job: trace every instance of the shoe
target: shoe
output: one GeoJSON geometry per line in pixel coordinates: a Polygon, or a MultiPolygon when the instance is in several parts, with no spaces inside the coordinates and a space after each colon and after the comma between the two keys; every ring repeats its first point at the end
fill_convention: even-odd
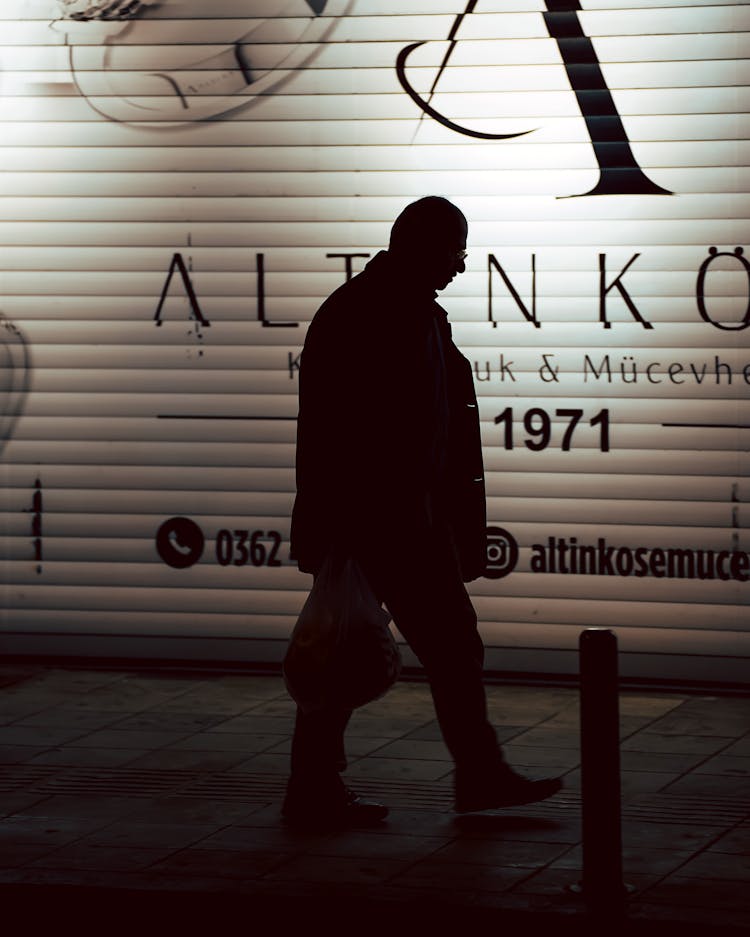
{"type": "Polygon", "coordinates": [[[528,779],[506,766],[492,782],[484,781],[478,784],[456,784],[455,812],[462,813],[473,812],[522,805],[537,802],[548,798],[561,790],[563,783],[561,778],[528,779]]]}
{"type": "Polygon", "coordinates": [[[349,828],[370,827],[380,825],[388,815],[388,807],[381,803],[363,798],[347,787],[343,800],[333,804],[312,800],[297,800],[287,796],[282,807],[282,816],[289,827],[311,831],[324,831],[349,828]]]}

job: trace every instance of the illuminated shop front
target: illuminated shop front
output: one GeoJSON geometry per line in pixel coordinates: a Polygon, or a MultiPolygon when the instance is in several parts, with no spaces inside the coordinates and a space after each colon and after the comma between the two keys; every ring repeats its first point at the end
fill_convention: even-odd
{"type": "Polygon", "coordinates": [[[443,0],[382,0],[5,0],[0,11],[1,182],[0,267],[0,471],[2,575],[2,652],[278,662],[310,582],[288,559],[300,353],[307,325],[322,299],[386,245],[391,223],[405,204],[428,193],[450,197],[470,219],[467,271],[442,294],[457,343],[472,362],[480,405],[488,496],[488,575],[471,585],[492,670],[574,673],[580,629],[598,624],[616,630],[626,676],[747,681],[750,550],[747,520],[750,425],[749,48],[750,6],[692,0],[443,0]]]}

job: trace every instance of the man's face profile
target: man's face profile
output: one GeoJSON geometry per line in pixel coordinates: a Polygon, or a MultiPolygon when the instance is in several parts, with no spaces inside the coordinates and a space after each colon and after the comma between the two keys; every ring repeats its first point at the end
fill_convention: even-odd
{"type": "Polygon", "coordinates": [[[455,205],[440,197],[426,197],[408,206],[396,221],[392,230],[390,249],[402,262],[407,264],[412,277],[424,287],[434,291],[445,289],[458,273],[464,273],[468,227],[465,217],[455,205]]]}
{"type": "Polygon", "coordinates": [[[435,290],[445,289],[456,276],[465,271],[466,241],[466,235],[459,239],[453,238],[440,247],[436,247],[433,260],[434,264],[434,278],[430,285],[435,290]]]}

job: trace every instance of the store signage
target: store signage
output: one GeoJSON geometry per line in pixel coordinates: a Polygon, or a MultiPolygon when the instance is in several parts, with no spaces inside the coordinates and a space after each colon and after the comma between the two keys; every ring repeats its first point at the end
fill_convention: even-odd
{"type": "Polygon", "coordinates": [[[4,599],[0,648],[25,652],[226,656],[278,660],[309,584],[288,557],[299,368],[307,324],[324,298],[386,245],[391,222],[406,203],[426,194],[443,194],[462,207],[470,223],[467,271],[442,296],[458,343],[473,367],[482,423],[488,498],[487,575],[471,586],[488,649],[488,666],[504,670],[573,670],[580,627],[612,626],[620,639],[624,672],[702,679],[736,678],[750,654],[747,614],[750,543],[747,536],[750,333],[748,125],[750,7],[740,2],[663,5],[637,0],[614,7],[604,0],[417,0],[406,10],[392,0],[273,0],[257,5],[231,0],[178,0],[6,0],[0,11],[0,98],[3,164],[0,227],[0,457],[4,599]]]}

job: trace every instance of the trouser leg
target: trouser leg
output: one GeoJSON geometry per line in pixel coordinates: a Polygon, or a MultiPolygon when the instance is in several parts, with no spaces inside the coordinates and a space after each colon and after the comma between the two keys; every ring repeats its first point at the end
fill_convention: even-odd
{"type": "Polygon", "coordinates": [[[346,768],[343,739],[346,726],[351,716],[351,710],[331,707],[307,713],[298,708],[292,742],[291,761],[291,773],[288,786],[288,794],[296,797],[334,800],[343,796],[345,788],[339,773],[346,768]]]}
{"type": "Polygon", "coordinates": [[[484,647],[478,631],[476,614],[464,584],[450,542],[432,544],[419,563],[407,569],[370,569],[371,578],[398,628],[424,667],[431,689],[437,717],[444,740],[458,768],[472,774],[494,769],[502,762],[502,754],[495,732],[488,719],[483,673],[484,647]]]}

